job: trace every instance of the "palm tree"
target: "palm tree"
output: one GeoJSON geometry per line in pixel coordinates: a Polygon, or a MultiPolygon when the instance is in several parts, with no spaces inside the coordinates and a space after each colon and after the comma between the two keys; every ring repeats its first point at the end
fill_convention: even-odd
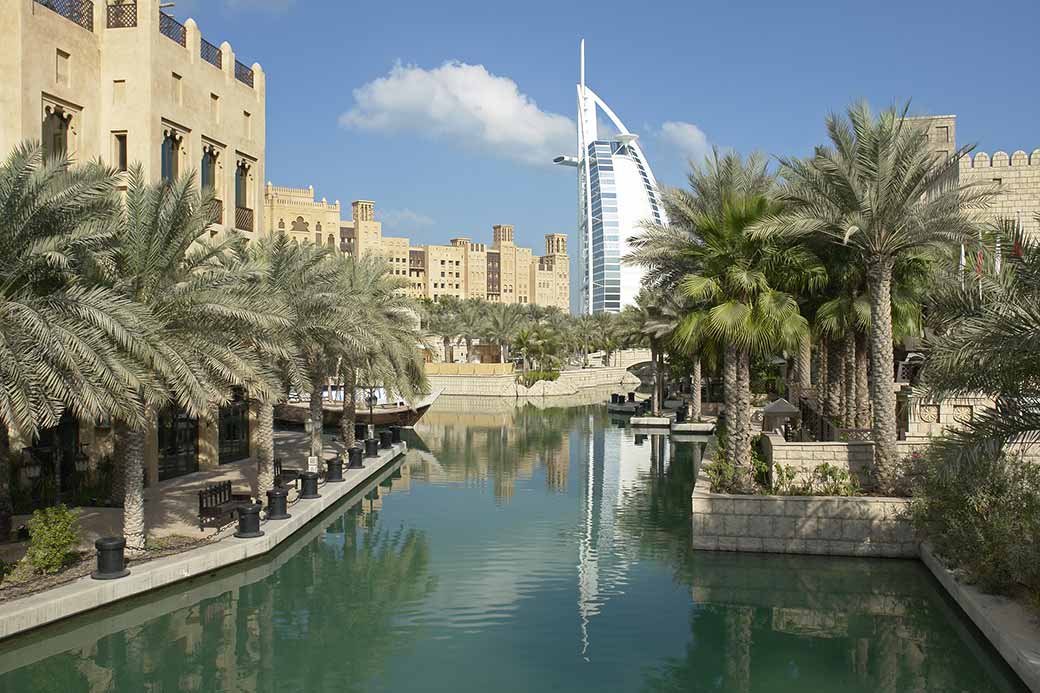
{"type": "Polygon", "coordinates": [[[690,190],[666,190],[664,200],[670,225],[647,224],[633,243],[635,249],[625,260],[649,268],[654,286],[678,290],[690,300],[710,306],[706,311],[692,314],[689,320],[698,322],[696,329],[718,344],[723,355],[726,422],[730,443],[726,449],[727,458],[751,480],[750,356],[797,348],[808,327],[793,296],[779,288],[815,288],[821,284],[826,274],[813,255],[802,246],[752,238],[746,231],[754,224],[779,210],[772,197],[774,182],[760,156],[752,155],[745,160],[735,153],[722,156],[716,150],[701,167],[695,167],[688,176],[690,190]]]}
{"type": "Polygon", "coordinates": [[[445,363],[454,363],[454,356],[452,346],[461,331],[460,321],[458,315],[458,302],[447,297],[441,297],[441,301],[429,304],[426,319],[426,330],[432,334],[438,336],[443,340],[444,358],[445,363]]]}
{"type": "Polygon", "coordinates": [[[1017,221],[999,220],[990,231],[999,233],[1000,256],[990,255],[980,264],[960,272],[951,270],[931,291],[928,303],[930,336],[927,342],[928,356],[922,378],[931,394],[938,398],[982,394],[993,398],[996,406],[977,413],[953,442],[957,445],[995,443],[1000,448],[1012,441],[1024,444],[1040,443],[1040,411],[1036,406],[1040,396],[1040,242],[1025,239],[1021,226],[1017,221]]]}
{"type": "Polygon", "coordinates": [[[651,399],[652,416],[660,416],[663,403],[663,344],[670,339],[673,329],[665,320],[663,314],[663,297],[646,288],[639,292],[633,305],[627,306],[622,313],[622,319],[626,325],[631,341],[637,343],[645,342],[650,347],[653,379],[653,391],[651,399]]]}
{"type": "Polygon", "coordinates": [[[888,110],[875,117],[865,103],[850,106],[846,120],[834,114],[826,120],[831,145],[817,148],[814,156],[807,160],[785,159],[780,161],[786,184],[781,196],[788,206],[755,224],[755,238],[819,236],[852,249],[866,279],[871,305],[870,340],[870,383],[873,414],[872,433],[878,477],[883,486],[891,487],[893,470],[897,461],[892,311],[891,307],[893,270],[898,259],[906,255],[926,253],[971,241],[979,229],[973,213],[990,200],[993,190],[954,183],[960,158],[971,149],[967,146],[950,155],[937,155],[930,149],[925,132],[906,117],[907,110],[888,110]]]}
{"type": "Polygon", "coordinates": [[[467,356],[467,361],[473,362],[472,346],[474,339],[484,332],[487,316],[486,309],[489,304],[479,299],[467,299],[458,303],[457,317],[459,328],[459,332],[463,339],[466,346],[467,356]]]}
{"type": "MultiPolygon", "coordinates": [[[[329,251],[323,247],[307,243],[301,245],[292,241],[282,232],[277,232],[248,243],[237,244],[235,257],[229,261],[239,264],[237,271],[247,272],[251,282],[257,283],[268,298],[279,303],[279,312],[286,320],[285,328],[265,335],[254,343],[262,358],[275,366],[284,391],[288,386],[302,392],[312,388],[307,357],[340,337],[333,319],[339,296],[335,284],[335,268],[329,261],[329,251]]],[[[274,397],[257,396],[255,400],[257,409],[257,432],[258,494],[262,497],[274,484],[273,463],[273,421],[274,397]]]]}
{"type": "MultiPolygon", "coordinates": [[[[200,198],[193,173],[173,183],[146,184],[142,169],[137,165],[127,175],[126,203],[114,220],[116,242],[106,276],[115,290],[130,300],[149,309],[158,326],[157,352],[148,364],[170,405],[182,408],[191,416],[206,416],[213,407],[227,401],[233,387],[268,398],[276,387],[273,371],[252,345],[265,334],[286,329],[289,321],[279,313],[279,304],[244,273],[230,269],[224,260],[238,241],[233,237],[213,242],[209,231],[217,212],[210,193],[200,198]]],[[[143,508],[143,463],[145,428],[137,422],[117,422],[117,454],[124,466],[124,532],[130,552],[143,550],[146,536],[143,508]]],[[[146,409],[149,420],[157,411],[153,401],[146,409]]]]}
{"type": "Polygon", "coordinates": [[[508,363],[510,346],[516,334],[526,322],[521,306],[514,304],[504,304],[486,303],[488,313],[482,336],[490,342],[500,345],[500,359],[502,363],[508,363]]]}
{"type": "Polygon", "coordinates": [[[106,222],[116,208],[116,182],[113,173],[97,165],[75,166],[64,155],[45,160],[39,143],[23,143],[0,165],[0,541],[10,534],[12,509],[9,486],[10,433],[19,441],[31,441],[43,428],[55,425],[64,410],[68,409],[78,418],[90,421],[107,414],[139,426],[144,422],[139,388],[150,386],[150,375],[145,363],[155,349],[150,340],[157,327],[146,309],[108,288],[91,284],[92,268],[109,262],[113,239],[106,222]]]}
{"type": "Polygon", "coordinates": [[[348,447],[354,443],[354,424],[356,420],[355,392],[359,383],[369,387],[378,385],[388,392],[396,392],[411,400],[428,388],[424,367],[419,356],[419,350],[423,343],[418,308],[404,293],[407,283],[406,278],[391,275],[385,262],[375,257],[365,256],[359,258],[343,257],[338,259],[338,291],[340,299],[356,317],[346,320],[344,329],[351,325],[361,329],[359,334],[346,334],[335,346],[344,388],[344,407],[341,419],[341,436],[348,447]]]}

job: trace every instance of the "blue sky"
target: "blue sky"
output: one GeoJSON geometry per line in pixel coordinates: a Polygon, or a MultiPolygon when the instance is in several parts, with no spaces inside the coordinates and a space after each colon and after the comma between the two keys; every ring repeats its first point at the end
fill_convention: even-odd
{"type": "Polygon", "coordinates": [[[551,166],[549,156],[573,150],[578,40],[587,39],[588,82],[640,138],[660,183],[682,185],[688,160],[712,144],[745,152],[757,149],[771,155],[803,155],[824,138],[823,116],[863,97],[879,108],[911,97],[915,113],[957,113],[959,143],[977,142],[981,151],[1040,148],[1036,116],[1040,106],[1035,74],[1040,64],[1033,30],[1040,21],[1039,3],[1015,0],[998,3],[904,0],[900,2],[712,2],[622,3],[512,2],[363,3],[333,0],[179,0],[173,11],[180,20],[192,15],[209,41],[229,41],[244,63],[261,62],[267,74],[267,178],[280,185],[315,187],[318,198],[375,200],[386,233],[410,235],[417,243],[444,242],[457,234],[489,242],[493,223],[514,223],[518,242],[541,248],[543,233],[573,231],[576,223],[574,170],[551,166]]]}

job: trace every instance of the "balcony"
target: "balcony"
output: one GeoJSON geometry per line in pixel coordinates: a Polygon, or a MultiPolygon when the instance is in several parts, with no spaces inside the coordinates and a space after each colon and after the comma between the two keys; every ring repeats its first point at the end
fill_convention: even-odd
{"type": "Polygon", "coordinates": [[[34,0],[35,3],[52,11],[89,31],[93,32],[93,2],[89,0],[34,0]]]}
{"type": "Polygon", "coordinates": [[[252,232],[254,229],[254,210],[236,206],[235,211],[235,228],[243,231],[252,232]]]}
{"type": "Polygon", "coordinates": [[[169,15],[160,11],[159,20],[159,25],[160,33],[174,41],[183,47],[186,47],[186,30],[185,26],[169,15]]]}
{"type": "Polygon", "coordinates": [[[137,2],[122,2],[117,4],[111,4],[107,6],[107,28],[129,28],[136,27],[138,19],[137,6],[137,2]]]}
{"type": "Polygon", "coordinates": [[[235,62],[235,76],[237,80],[252,88],[254,87],[254,75],[251,68],[237,60],[235,62]]]}
{"type": "Polygon", "coordinates": [[[203,38],[201,40],[200,54],[202,59],[214,66],[218,68],[222,68],[222,54],[219,48],[203,38]]]}

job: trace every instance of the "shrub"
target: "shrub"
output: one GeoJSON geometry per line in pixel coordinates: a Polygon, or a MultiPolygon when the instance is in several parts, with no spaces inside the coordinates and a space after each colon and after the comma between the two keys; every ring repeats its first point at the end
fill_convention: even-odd
{"type": "Polygon", "coordinates": [[[519,376],[517,381],[526,387],[530,387],[540,381],[556,381],[559,377],[561,372],[554,370],[533,370],[519,376]]]}
{"type": "Polygon", "coordinates": [[[72,550],[78,542],[78,514],[64,505],[59,505],[34,511],[28,525],[30,540],[26,556],[31,565],[38,571],[45,573],[57,573],[66,563],[72,550]]]}
{"type": "Polygon", "coordinates": [[[827,463],[823,463],[814,467],[807,477],[799,481],[799,471],[792,466],[781,466],[778,462],[774,467],[772,492],[778,495],[812,496],[854,496],[860,493],[859,485],[847,470],[827,463]]]}
{"type": "Polygon", "coordinates": [[[915,526],[952,565],[963,570],[968,579],[986,591],[1007,594],[1026,589],[1034,599],[1040,598],[1040,465],[1028,462],[993,443],[959,444],[943,441],[933,445],[927,453],[914,460],[911,514],[915,526]]]}

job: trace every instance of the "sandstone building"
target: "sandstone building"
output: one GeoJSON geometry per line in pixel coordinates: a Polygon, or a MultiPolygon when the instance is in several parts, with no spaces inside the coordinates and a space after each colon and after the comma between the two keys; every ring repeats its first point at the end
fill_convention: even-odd
{"type": "Polygon", "coordinates": [[[4,27],[4,39],[0,44],[0,149],[4,156],[26,139],[42,141],[45,151],[66,150],[79,162],[98,158],[122,170],[139,161],[148,180],[171,179],[193,170],[222,203],[221,224],[252,235],[261,228],[261,183],[264,178],[265,126],[265,75],[259,64],[243,65],[226,41],[218,46],[204,38],[193,19],[181,23],[160,8],[160,0],[4,0],[0,5],[0,26],[4,27]]]}
{"type": "MultiPolygon", "coordinates": [[[[160,0],[1,0],[0,5],[0,151],[5,158],[23,140],[41,141],[46,153],[66,150],[79,163],[98,158],[121,171],[139,162],[148,181],[171,180],[194,169],[200,186],[211,189],[221,204],[220,229],[236,228],[250,238],[263,228],[262,199],[265,159],[265,75],[259,64],[245,65],[227,43],[210,43],[191,18],[182,23],[160,7],[160,0]]],[[[248,457],[255,447],[249,402],[239,399],[198,420],[170,406],[161,412],[149,430],[145,444],[146,482],[151,483],[248,457]]],[[[95,468],[112,451],[111,422],[81,422],[66,412],[58,426],[43,431],[35,442],[13,438],[14,448],[24,450],[14,473],[17,485],[40,489],[58,467],[64,486],[83,463],[95,468]]]]}
{"type": "MultiPolygon", "coordinates": [[[[1010,155],[1001,150],[990,154],[978,151],[962,157],[958,171],[959,183],[974,183],[997,186],[999,193],[985,214],[993,220],[1004,218],[1020,221],[1026,236],[1040,240],[1040,224],[1036,217],[1040,210],[1040,148],[1035,148],[1028,154],[1023,150],[1019,150],[1010,155]]],[[[914,117],[926,130],[932,149],[938,153],[949,155],[957,150],[957,132],[956,115],[914,117]]]]}
{"type": "Polygon", "coordinates": [[[492,244],[478,243],[466,237],[452,238],[448,245],[412,246],[408,238],[383,235],[381,223],[376,219],[374,202],[363,200],[353,201],[351,219],[340,221],[340,202],[315,201],[313,188],[285,188],[268,183],[265,189],[264,202],[267,231],[283,231],[300,242],[309,241],[352,254],[372,254],[382,257],[389,263],[391,273],[409,279],[408,294],[414,298],[436,300],[445,295],[460,299],[474,298],[500,303],[554,306],[569,311],[569,263],[566,234],[546,234],[544,255],[536,256],[531,249],[514,245],[514,226],[502,224],[492,227],[492,244]]]}

